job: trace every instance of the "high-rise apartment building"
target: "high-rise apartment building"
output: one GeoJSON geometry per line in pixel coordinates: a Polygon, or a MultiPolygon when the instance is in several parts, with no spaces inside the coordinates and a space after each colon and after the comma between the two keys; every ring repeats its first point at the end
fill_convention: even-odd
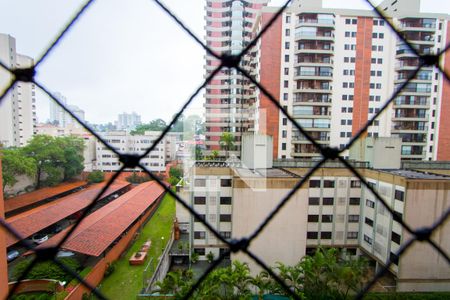
{"type": "MultiPolygon", "coordinates": [[[[280,105],[286,108],[290,115],[320,144],[341,148],[378,112],[395,91],[414,71],[421,61],[375,12],[369,10],[335,9],[323,8],[321,0],[303,0],[293,2],[280,18],[260,40],[256,57],[258,64],[258,79],[279,101],[280,105]]],[[[363,136],[398,137],[402,138],[401,155],[403,160],[450,160],[450,122],[444,115],[450,108],[450,86],[435,66],[424,66],[389,107],[377,119],[363,136]]],[[[420,54],[435,54],[442,50],[450,40],[449,14],[420,13],[420,0],[383,1],[379,7],[387,14],[402,34],[420,54]]],[[[274,137],[274,158],[308,158],[320,156],[319,152],[264,95],[258,94],[259,119],[267,124],[259,130],[274,137]]],[[[259,30],[276,12],[276,8],[264,7],[254,29],[259,30]]],[[[450,69],[449,53],[440,61],[445,68],[450,69]]]]}
{"type": "MultiPolygon", "coordinates": [[[[206,149],[205,154],[210,155],[212,150],[218,150],[221,156],[226,155],[220,146],[220,137],[225,132],[229,132],[233,135],[236,148],[229,154],[239,155],[242,133],[254,130],[254,120],[255,116],[253,108],[254,96],[247,80],[242,75],[231,69],[223,69],[216,75],[206,87],[205,98],[206,119],[205,124],[206,128],[205,139],[206,149]]],[[[208,46],[216,53],[220,55],[237,55],[248,45],[252,38],[252,29],[255,19],[261,8],[267,4],[268,0],[206,0],[206,34],[205,39],[208,46]]],[[[205,60],[206,77],[220,64],[219,60],[206,53],[205,60]]],[[[245,55],[240,63],[244,67],[248,66],[251,60],[251,55],[245,55]]]]}
{"type": "MultiPolygon", "coordinates": [[[[49,105],[50,113],[49,122],[62,128],[69,127],[76,127],[80,128],[82,126],[78,122],[59,105],[54,101],[50,99],[49,105]]],[[[55,92],[54,95],[62,104],[66,105],[69,110],[82,121],[85,121],[85,112],[76,105],[68,105],[66,97],[59,92],[55,92]]]]}
{"type": "Polygon", "coordinates": [[[117,130],[134,130],[137,126],[141,124],[141,116],[134,112],[130,113],[128,113],[124,112],[124,113],[118,115],[118,119],[116,123],[116,126],[117,130]]]}
{"type": "MultiPolygon", "coordinates": [[[[33,135],[36,122],[35,101],[35,85],[31,83],[17,82],[4,98],[0,106],[0,118],[1,122],[0,131],[0,144],[6,147],[17,146],[24,146],[33,135]]],[[[0,61],[11,69],[32,67],[34,63],[33,59],[27,56],[16,53],[16,42],[14,37],[4,34],[0,34],[0,61]]],[[[12,79],[12,75],[7,71],[0,67],[0,89],[5,89],[12,79]]]]}

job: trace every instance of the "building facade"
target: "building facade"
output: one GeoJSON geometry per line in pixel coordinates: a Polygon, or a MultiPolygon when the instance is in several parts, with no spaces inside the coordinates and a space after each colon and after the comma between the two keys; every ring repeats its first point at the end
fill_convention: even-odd
{"type": "MultiPolygon", "coordinates": [[[[288,265],[296,264],[305,254],[311,254],[319,247],[337,247],[350,256],[366,256],[376,269],[391,260],[390,273],[395,280],[397,291],[439,291],[450,290],[450,272],[446,260],[430,246],[423,243],[417,243],[401,257],[395,254],[410,237],[409,233],[397,222],[382,204],[350,171],[335,163],[329,163],[317,171],[292,197],[255,240],[251,242],[249,249],[269,266],[274,266],[278,260],[288,265]]],[[[250,170],[238,167],[231,167],[224,163],[210,162],[196,165],[191,171],[190,178],[178,194],[205,219],[227,239],[238,239],[250,236],[288,193],[309,170],[305,166],[297,167],[294,162],[290,167],[281,167],[250,170]]],[[[355,165],[364,177],[401,219],[408,223],[414,229],[432,225],[450,206],[450,177],[418,170],[369,170],[363,162],[355,165]]],[[[205,259],[210,251],[216,257],[228,248],[177,202],[177,218],[182,229],[189,232],[192,250],[200,254],[200,259],[205,259]]],[[[433,241],[448,252],[450,248],[450,223],[441,226],[433,235],[433,241]]],[[[261,268],[245,254],[237,253],[230,258],[248,263],[253,274],[259,272],[261,268]]]]}
{"type": "MultiPolygon", "coordinates": [[[[69,114],[59,105],[54,101],[50,98],[49,105],[49,111],[50,113],[49,122],[53,124],[62,128],[71,127],[76,127],[81,128],[82,126],[69,114]]],[[[66,105],[69,110],[84,123],[85,119],[85,113],[82,109],[75,105],[69,105],[65,96],[58,92],[55,92],[54,95],[62,104],[66,105]]]]}
{"type": "Polygon", "coordinates": [[[118,115],[118,119],[116,123],[116,126],[117,130],[129,130],[127,131],[133,130],[139,125],[142,123],[141,120],[141,116],[134,112],[130,113],[128,113],[124,112],[124,113],[118,115]]]}
{"type": "MultiPolygon", "coordinates": [[[[393,32],[385,21],[369,10],[336,9],[324,8],[321,1],[294,1],[258,44],[257,61],[258,65],[258,78],[296,121],[317,142],[322,145],[343,148],[382,107],[395,91],[419,66],[420,60],[393,32]]],[[[394,101],[375,121],[362,136],[398,137],[402,138],[401,155],[403,160],[450,160],[450,126],[443,113],[450,106],[449,85],[436,67],[424,66],[394,101]]],[[[389,0],[380,4],[381,9],[391,16],[391,20],[419,54],[430,54],[439,53],[449,41],[449,14],[420,13],[420,0],[408,1],[394,1],[393,8],[389,0]]],[[[319,152],[264,95],[258,93],[259,118],[268,125],[260,128],[260,132],[274,136],[274,158],[308,158],[320,156],[319,152]]],[[[260,30],[276,12],[277,8],[265,7],[258,18],[255,30],[260,30]]],[[[450,66],[448,53],[442,60],[442,64],[446,69],[450,66]]]]}
{"type": "MultiPolygon", "coordinates": [[[[206,148],[205,155],[210,155],[213,150],[219,151],[220,156],[225,156],[225,152],[220,147],[220,137],[225,132],[230,132],[234,138],[235,149],[230,154],[240,156],[241,137],[243,132],[253,131],[255,118],[254,107],[254,94],[247,79],[235,70],[224,68],[207,84],[205,94],[205,140],[206,148]]],[[[207,46],[219,55],[237,55],[252,41],[252,28],[256,17],[261,8],[267,4],[268,0],[208,0],[205,7],[206,15],[206,34],[205,38],[207,46]]],[[[208,77],[215,68],[220,65],[220,61],[206,52],[205,57],[205,77],[208,77]]],[[[241,63],[242,67],[247,68],[251,61],[251,54],[243,56],[241,63]]]]}
{"type": "MultiPolygon", "coordinates": [[[[31,83],[17,82],[14,86],[3,99],[0,105],[0,119],[2,123],[0,127],[0,144],[6,147],[14,147],[24,146],[34,133],[34,129],[36,122],[35,85],[31,83]]],[[[24,68],[32,67],[34,63],[33,59],[27,56],[16,53],[16,42],[14,37],[4,34],[0,34],[0,59],[5,65],[11,69],[24,68]]],[[[12,74],[0,67],[0,85],[4,88],[8,85],[12,79],[12,74]]]]}
{"type": "MultiPolygon", "coordinates": [[[[152,131],[148,131],[143,135],[131,135],[125,131],[117,131],[103,134],[102,137],[114,148],[121,153],[127,153],[142,154],[153,144],[156,139],[160,136],[161,132],[152,131]]],[[[176,159],[176,149],[177,135],[169,133],[157,146],[154,150],[141,160],[141,162],[149,171],[156,172],[165,172],[167,163],[176,159]]],[[[121,164],[117,155],[99,141],[96,141],[96,164],[95,169],[105,172],[116,172],[121,168],[121,164]]],[[[143,171],[139,168],[136,168],[136,171],[143,171]]]]}

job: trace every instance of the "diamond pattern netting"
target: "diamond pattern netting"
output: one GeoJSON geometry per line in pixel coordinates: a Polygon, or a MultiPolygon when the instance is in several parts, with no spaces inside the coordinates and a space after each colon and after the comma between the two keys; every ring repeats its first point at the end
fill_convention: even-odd
{"type": "MultiPolygon", "coordinates": [[[[76,22],[80,22],[84,13],[89,9],[94,0],[89,0],[80,8],[36,62],[34,67],[23,69],[10,69],[0,61],[0,66],[10,72],[13,78],[0,95],[0,103],[11,89],[18,82],[32,82],[53,100],[102,143],[118,156],[123,164],[122,168],[111,177],[105,186],[85,210],[82,215],[61,241],[56,246],[45,249],[37,249],[25,239],[12,227],[4,219],[0,219],[0,225],[19,240],[19,244],[35,253],[35,257],[22,274],[15,285],[10,289],[9,296],[13,295],[17,289],[19,284],[39,261],[52,260],[65,271],[69,273],[76,278],[100,299],[106,299],[99,290],[92,286],[57,258],[56,254],[61,246],[74,231],[83,219],[91,210],[111,183],[127,168],[139,167],[160,185],[198,220],[202,222],[209,231],[230,248],[216,259],[196,282],[184,298],[190,298],[210,272],[219,265],[227,255],[241,251],[246,254],[265,270],[295,299],[300,299],[278,275],[257,256],[249,250],[250,243],[258,236],[290,199],[308,180],[312,174],[329,160],[337,160],[350,170],[390,213],[395,221],[399,223],[411,234],[411,238],[402,245],[395,255],[399,257],[404,253],[416,242],[427,242],[450,263],[450,257],[431,238],[432,233],[449,218],[450,210],[444,211],[440,218],[434,222],[432,226],[415,230],[401,219],[379,194],[351,164],[339,154],[351,147],[364,133],[416,75],[423,66],[434,66],[442,73],[446,80],[450,82],[450,76],[439,63],[441,56],[450,48],[450,44],[440,52],[434,55],[421,55],[399,32],[393,23],[370,0],[366,0],[380,18],[384,19],[386,23],[420,60],[419,66],[392,95],[372,118],[354,135],[346,146],[342,149],[326,147],[316,142],[294,119],[269,91],[263,86],[246,70],[240,64],[242,59],[280,16],[289,5],[291,0],[286,1],[270,20],[239,55],[219,55],[202,42],[179,18],[159,0],[153,0],[160,8],[209,54],[220,60],[220,65],[211,72],[180,109],[162,133],[142,155],[121,154],[98,134],[87,124],[82,121],[47,88],[35,78],[35,68],[50,57],[55,46],[62,42],[63,38],[76,22]],[[302,133],[309,142],[320,151],[322,157],[289,192],[260,224],[252,234],[245,238],[237,240],[227,240],[190,206],[139,161],[152,151],[165,136],[198,94],[222,68],[232,68],[238,71],[260,90],[271,102],[275,107],[279,109],[298,131],[302,133]]],[[[369,290],[388,270],[393,261],[388,260],[356,296],[356,299],[362,299],[369,290]]]]}

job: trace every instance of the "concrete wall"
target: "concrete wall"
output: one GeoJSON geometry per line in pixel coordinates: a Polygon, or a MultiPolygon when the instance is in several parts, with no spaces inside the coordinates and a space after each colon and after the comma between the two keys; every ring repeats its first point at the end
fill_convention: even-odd
{"type": "MultiPolygon", "coordinates": [[[[294,265],[305,255],[306,243],[307,219],[307,190],[301,188],[289,201],[281,210],[265,229],[252,243],[248,249],[270,266],[274,266],[277,261],[283,262],[288,265],[294,265]]],[[[250,235],[278,204],[279,200],[289,192],[289,188],[271,188],[264,191],[241,187],[236,187],[233,192],[233,205],[232,228],[233,238],[241,238],[250,235]]],[[[233,254],[231,258],[248,263],[253,275],[262,270],[254,261],[245,254],[241,253],[233,254]]],[[[270,179],[274,181],[279,181],[279,179],[270,179]]]]}
{"type": "MultiPolygon", "coordinates": [[[[417,242],[401,257],[399,264],[398,282],[397,291],[450,291],[450,269],[446,260],[432,248],[429,244],[417,242]]],[[[450,208],[450,183],[428,182],[409,182],[406,196],[405,207],[405,220],[414,229],[432,225],[446,210],[450,208]]],[[[446,222],[432,235],[432,239],[447,253],[450,253],[450,222],[446,222]]],[[[410,235],[403,229],[404,242],[408,240],[410,235]]]]}

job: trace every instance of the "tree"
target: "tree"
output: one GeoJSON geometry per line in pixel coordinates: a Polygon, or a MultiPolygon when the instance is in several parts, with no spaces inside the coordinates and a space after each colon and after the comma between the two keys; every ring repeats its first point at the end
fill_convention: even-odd
{"type": "Polygon", "coordinates": [[[90,183],[99,183],[104,181],[104,174],[103,172],[99,170],[95,170],[89,174],[87,178],[89,184],[90,183]]]}
{"type": "Polygon", "coordinates": [[[210,251],[206,256],[208,262],[211,263],[212,263],[212,262],[214,259],[214,254],[210,251]]]}
{"type": "Polygon", "coordinates": [[[142,124],[137,126],[134,130],[129,133],[132,135],[142,135],[146,132],[144,131],[163,131],[167,126],[166,122],[164,120],[160,119],[156,119],[151,121],[147,124],[142,124]]]}
{"type": "Polygon", "coordinates": [[[36,175],[36,189],[40,188],[43,183],[47,185],[53,185],[58,183],[62,180],[64,175],[62,167],[65,162],[64,150],[56,143],[54,137],[47,135],[35,135],[23,149],[25,155],[35,160],[37,170],[36,175]],[[44,173],[47,177],[44,181],[43,177],[44,173]]]}
{"type": "Polygon", "coordinates": [[[64,181],[74,178],[82,172],[84,168],[83,164],[84,160],[83,152],[85,147],[84,140],[81,138],[74,136],[65,136],[63,137],[57,137],[56,141],[64,151],[64,157],[65,159],[62,166],[64,171],[64,181]]]}
{"type": "Polygon", "coordinates": [[[84,143],[83,139],[74,136],[58,137],[54,137],[47,135],[35,135],[29,142],[27,146],[23,147],[22,150],[25,156],[34,160],[36,165],[36,188],[40,188],[42,184],[49,185],[54,185],[60,183],[61,181],[70,179],[80,174],[84,168],[83,163],[83,157],[84,143]]]}
{"type": "Polygon", "coordinates": [[[180,181],[183,176],[183,172],[181,168],[177,167],[170,167],[169,174],[169,182],[172,186],[176,185],[180,181]]]}
{"type": "Polygon", "coordinates": [[[36,166],[35,161],[31,158],[25,156],[20,149],[14,148],[12,149],[7,149],[1,150],[0,154],[2,161],[3,187],[2,187],[4,192],[6,186],[12,187],[17,181],[17,176],[25,175],[33,179],[36,173],[36,166]]]}
{"type": "Polygon", "coordinates": [[[229,151],[235,150],[233,149],[235,148],[234,141],[234,135],[228,132],[224,132],[221,136],[219,142],[223,150],[224,149],[226,152],[226,157],[230,156],[229,155],[229,151]]]}
{"type": "Polygon", "coordinates": [[[195,148],[195,160],[202,160],[203,158],[203,153],[199,145],[196,145],[195,148]]]}

